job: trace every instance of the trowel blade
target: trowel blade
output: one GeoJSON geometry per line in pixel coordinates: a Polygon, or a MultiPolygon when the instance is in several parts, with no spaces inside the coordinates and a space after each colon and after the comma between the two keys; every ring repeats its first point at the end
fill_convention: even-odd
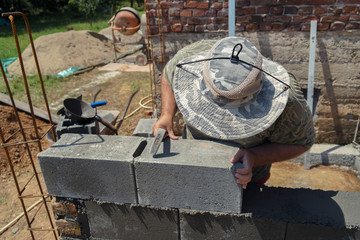
{"type": "Polygon", "coordinates": [[[158,150],[159,147],[161,143],[166,132],[166,130],[161,128],[159,128],[157,134],[154,139],[153,143],[150,150],[150,154],[155,155],[158,150]]]}

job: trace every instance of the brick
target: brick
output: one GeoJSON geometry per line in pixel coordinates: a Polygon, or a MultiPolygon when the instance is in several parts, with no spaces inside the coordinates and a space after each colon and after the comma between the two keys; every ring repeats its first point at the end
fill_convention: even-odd
{"type": "Polygon", "coordinates": [[[274,23],[272,26],[272,31],[281,31],[285,29],[286,25],[281,23],[274,23]]]}
{"type": "Polygon", "coordinates": [[[256,19],[255,20],[254,16],[237,16],[236,18],[236,22],[239,23],[251,23],[255,21],[256,19]]]}
{"type": "Polygon", "coordinates": [[[52,205],[53,213],[59,216],[63,216],[76,218],[78,214],[77,211],[75,204],[67,202],[57,202],[53,201],[51,205],[52,205]]]}
{"type": "Polygon", "coordinates": [[[216,24],[227,24],[228,22],[228,18],[223,18],[225,17],[221,18],[220,17],[213,19],[213,23],[216,24]]]}
{"type": "Polygon", "coordinates": [[[194,32],[195,27],[196,26],[192,25],[185,24],[183,27],[183,32],[194,32]]]}
{"type": "Polygon", "coordinates": [[[75,222],[69,222],[63,219],[59,219],[61,220],[55,220],[55,224],[59,233],[66,235],[73,236],[81,236],[81,229],[79,225],[75,222]]]}
{"type": "Polygon", "coordinates": [[[179,17],[180,15],[180,11],[181,13],[180,9],[169,9],[169,16],[172,17],[179,17]]]}
{"type": "Polygon", "coordinates": [[[305,23],[301,25],[301,31],[306,32],[310,32],[310,23],[305,23]]]}
{"type": "MultiPolygon", "coordinates": [[[[235,1],[235,6],[236,8],[240,8],[242,7],[251,5],[250,0],[239,0],[235,1]]],[[[228,3],[228,1],[224,2],[227,3],[228,3]]]]}
{"type": "Polygon", "coordinates": [[[96,199],[104,201],[112,201],[116,202],[121,201],[129,203],[137,203],[132,162],[135,155],[145,138],[129,136],[120,136],[80,134],[64,134],[56,143],[46,150],[39,153],[38,157],[45,181],[47,189],[50,195],[58,197],[64,197],[80,199],[96,199]]]}
{"type": "Polygon", "coordinates": [[[272,25],[271,24],[263,23],[259,26],[260,31],[270,31],[272,27],[272,25]]]}
{"type": "Polygon", "coordinates": [[[314,20],[318,20],[317,16],[313,15],[309,15],[311,16],[294,16],[292,17],[293,21],[291,22],[298,23],[306,23],[310,22],[314,20]]]}
{"type": "Polygon", "coordinates": [[[246,15],[251,15],[256,13],[256,9],[253,7],[247,7],[243,8],[243,13],[246,15]]]}
{"type": "Polygon", "coordinates": [[[242,8],[236,8],[235,11],[235,16],[240,16],[244,15],[244,12],[242,8]]]}
{"type": "Polygon", "coordinates": [[[360,15],[350,15],[349,20],[350,21],[360,21],[360,15]]]}
{"type": "Polygon", "coordinates": [[[288,24],[288,25],[286,29],[286,31],[300,31],[301,29],[300,23],[292,23],[288,24]]]}
{"type": "Polygon", "coordinates": [[[291,21],[291,17],[287,16],[275,16],[267,15],[266,17],[265,15],[264,21],[267,22],[272,23],[276,22],[287,23],[291,21]]]}
{"type": "Polygon", "coordinates": [[[345,13],[357,13],[358,9],[358,7],[354,6],[344,6],[343,11],[345,13]]]}
{"type": "Polygon", "coordinates": [[[181,23],[181,18],[179,17],[169,17],[167,22],[165,23],[172,25],[181,23]]]}
{"type": "Polygon", "coordinates": [[[211,8],[218,9],[222,9],[223,7],[223,2],[215,2],[211,4],[211,8]]]}
{"type": "Polygon", "coordinates": [[[161,8],[165,9],[169,8],[173,8],[180,9],[184,8],[184,2],[182,1],[179,1],[175,2],[160,2],[161,8]]]}
{"type": "Polygon", "coordinates": [[[205,15],[205,11],[203,10],[197,10],[197,9],[193,11],[193,16],[196,17],[204,17],[205,15]]]}
{"type": "Polygon", "coordinates": [[[198,25],[211,23],[211,21],[210,23],[211,19],[207,19],[201,18],[203,19],[197,18],[195,18],[191,17],[193,18],[189,18],[186,20],[186,24],[194,25],[198,25]]]}
{"type": "Polygon", "coordinates": [[[174,24],[170,26],[171,31],[174,32],[181,32],[182,30],[182,26],[179,22],[178,24],[174,24]]]}
{"type": "Polygon", "coordinates": [[[216,16],[217,17],[228,17],[228,11],[224,9],[220,10],[218,10],[216,16]]]}
{"type": "Polygon", "coordinates": [[[169,33],[170,31],[170,25],[163,25],[162,28],[162,32],[165,33],[169,33]]]}
{"type": "Polygon", "coordinates": [[[323,16],[320,18],[320,22],[333,22],[337,21],[346,22],[348,21],[350,16],[348,15],[342,15],[338,16],[332,15],[334,16],[323,16]]]}
{"type": "Polygon", "coordinates": [[[259,24],[255,23],[249,23],[251,24],[246,24],[246,31],[255,31],[259,29],[259,24]]]}
{"type": "Polygon", "coordinates": [[[317,6],[315,8],[314,14],[317,15],[323,14],[327,13],[327,9],[323,7],[317,6]]]}
{"type": "Polygon", "coordinates": [[[329,14],[333,14],[338,15],[342,13],[342,8],[336,7],[329,7],[328,12],[329,14]]]}
{"type": "Polygon", "coordinates": [[[250,0],[250,5],[260,5],[264,6],[265,5],[273,5],[277,4],[277,0],[250,0]]]}
{"type": "Polygon", "coordinates": [[[333,31],[340,31],[344,29],[345,25],[345,23],[344,22],[336,21],[330,24],[330,30],[333,31]]]}
{"type": "Polygon", "coordinates": [[[270,10],[270,8],[266,6],[264,7],[257,7],[256,9],[256,13],[259,14],[268,14],[270,10]]]}
{"type": "Polygon", "coordinates": [[[359,29],[359,25],[360,27],[359,23],[348,23],[345,25],[345,29],[348,30],[355,29],[359,29]]]}
{"type": "Polygon", "coordinates": [[[359,4],[359,1],[357,0],[338,0],[338,4],[359,4]]]}
{"type": "Polygon", "coordinates": [[[329,30],[330,24],[331,23],[324,23],[318,22],[317,25],[317,30],[320,31],[325,31],[329,30]]]}
{"type": "Polygon", "coordinates": [[[219,25],[217,24],[208,24],[210,25],[206,25],[206,29],[210,31],[216,31],[220,29],[219,25]]]}
{"type": "Polygon", "coordinates": [[[191,17],[192,15],[192,10],[190,9],[183,9],[180,14],[181,17],[191,17]]]}
{"type": "Polygon", "coordinates": [[[217,11],[214,9],[208,9],[210,10],[205,10],[205,17],[210,17],[211,18],[216,17],[217,11]]]}
{"type": "Polygon", "coordinates": [[[235,30],[238,32],[242,32],[245,31],[245,25],[243,24],[236,24],[235,26],[235,30]]]}
{"type": "Polygon", "coordinates": [[[206,29],[206,25],[196,25],[195,28],[195,30],[193,31],[198,32],[204,32],[206,29]]]}
{"type": "Polygon", "coordinates": [[[309,0],[309,4],[314,5],[325,5],[336,4],[336,0],[309,0]]]}
{"type": "Polygon", "coordinates": [[[313,14],[313,7],[301,7],[300,9],[299,7],[298,14],[301,15],[309,15],[313,14]]]}
{"type": "Polygon", "coordinates": [[[224,212],[241,213],[242,188],[234,181],[234,177],[231,168],[233,165],[228,161],[236,152],[238,147],[211,141],[193,140],[182,140],[172,141],[168,139],[163,142],[156,156],[149,155],[149,147],[145,148],[142,155],[135,159],[135,171],[139,200],[139,204],[161,207],[181,208],[197,210],[224,212]]]}
{"type": "Polygon", "coordinates": [[[153,135],[153,131],[152,126],[156,123],[157,119],[158,118],[153,118],[149,119],[140,119],[132,135],[134,136],[145,137],[152,137],[153,135]]]}
{"type": "Polygon", "coordinates": [[[92,236],[90,237],[97,239],[161,239],[178,240],[178,212],[174,209],[163,209],[134,205],[124,204],[104,203],[100,204],[92,201],[85,201],[86,209],[92,236]]]}
{"type": "Polygon", "coordinates": [[[209,9],[210,5],[210,3],[205,1],[206,2],[192,1],[187,1],[185,4],[185,8],[190,8],[205,9],[209,9]]]}
{"type": "Polygon", "coordinates": [[[284,14],[297,14],[298,12],[298,8],[296,7],[284,7],[284,14]]]}
{"type": "Polygon", "coordinates": [[[285,9],[281,6],[275,6],[270,8],[270,13],[274,15],[282,15],[284,10],[285,9]]]}

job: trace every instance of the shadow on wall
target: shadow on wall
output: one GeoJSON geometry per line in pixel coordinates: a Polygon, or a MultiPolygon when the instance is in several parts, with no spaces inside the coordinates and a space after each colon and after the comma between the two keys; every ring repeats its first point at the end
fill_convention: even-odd
{"type": "Polygon", "coordinates": [[[326,93],[330,104],[331,114],[334,123],[334,127],[336,135],[336,142],[340,144],[346,144],[345,138],[344,137],[343,128],[340,119],[338,108],[333,86],[332,77],[328,60],[328,56],[327,54],[326,47],[321,38],[317,39],[318,48],[323,50],[319,52],[320,56],[320,59],[322,66],[326,93]]]}

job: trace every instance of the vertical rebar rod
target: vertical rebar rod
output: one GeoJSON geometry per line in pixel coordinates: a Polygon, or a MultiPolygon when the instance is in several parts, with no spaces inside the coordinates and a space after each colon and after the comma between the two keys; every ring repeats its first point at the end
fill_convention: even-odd
{"type": "MultiPolygon", "coordinates": [[[[47,102],[46,94],[44,95],[45,91],[38,62],[37,59],[35,49],[33,43],[29,26],[26,16],[22,13],[18,12],[14,12],[10,13],[3,13],[2,16],[8,16],[11,23],[13,33],[20,64],[22,74],[27,96],[29,107],[31,113],[33,124],[34,129],[38,145],[39,151],[42,151],[42,147],[40,141],[40,137],[37,126],[34,113],[30,91],[25,71],[20,48],[15,24],[13,15],[18,16],[23,16],[26,24],[36,64],[39,76],[40,82],[42,86],[43,94],[47,102]]],[[[45,207],[47,214],[48,219],[50,223],[55,239],[59,239],[58,238],[53,222],[51,218],[50,212],[44,196],[44,192],[41,185],[37,170],[35,166],[31,151],[26,138],[25,132],[23,127],[16,107],[15,102],[11,93],[10,84],[9,86],[2,64],[1,69],[3,77],[6,83],[7,90],[12,103],[13,109],[17,118],[21,134],[22,135],[27,153],[30,159],[31,164],[37,183],[40,192],[42,197],[42,201],[45,207]]],[[[26,213],[26,209],[23,201],[21,197],[21,193],[18,183],[17,186],[20,200],[24,206],[23,205],[23,209],[26,213]]],[[[31,222],[28,222],[30,232],[33,238],[33,234],[31,228],[31,222]]],[[[51,115],[48,107],[48,112],[49,118],[51,121],[51,115]]],[[[9,165],[12,165],[10,157],[9,160],[9,165]]],[[[16,179],[16,175],[13,175],[13,178],[16,179]]],[[[26,221],[29,221],[28,216],[26,221]]]]}

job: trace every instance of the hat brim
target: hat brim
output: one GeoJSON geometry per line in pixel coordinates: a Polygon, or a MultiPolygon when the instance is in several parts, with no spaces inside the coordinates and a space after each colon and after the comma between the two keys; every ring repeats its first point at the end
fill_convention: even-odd
{"type": "MultiPolygon", "coordinates": [[[[263,86],[261,91],[250,101],[242,105],[237,105],[221,104],[213,101],[207,94],[209,90],[204,82],[202,71],[202,62],[195,62],[197,63],[186,64],[176,68],[174,76],[173,89],[177,105],[180,111],[188,123],[203,133],[213,138],[226,140],[241,139],[253,136],[267,129],[273,124],[283,111],[287,103],[289,92],[286,90],[285,85],[267,74],[263,73],[263,86]]],[[[262,69],[289,85],[289,76],[286,70],[279,64],[263,57],[262,69]]],[[[205,52],[183,59],[180,63],[190,62],[200,60],[205,58],[205,52]]]]}

